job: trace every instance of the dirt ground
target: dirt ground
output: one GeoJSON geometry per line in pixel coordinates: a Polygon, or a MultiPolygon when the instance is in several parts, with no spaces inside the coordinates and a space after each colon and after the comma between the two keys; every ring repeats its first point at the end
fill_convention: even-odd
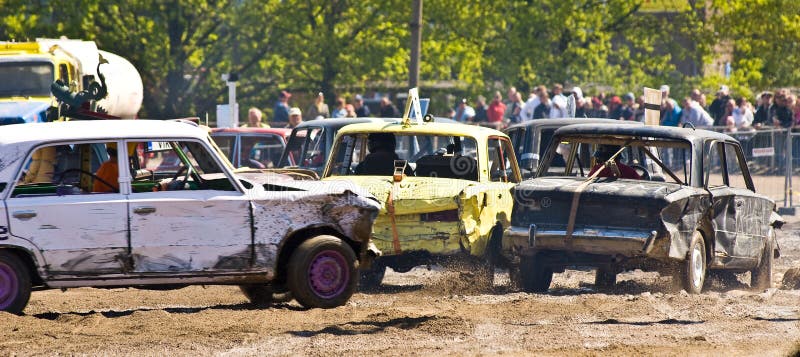
{"type": "MultiPolygon", "coordinates": [[[[191,355],[229,355],[483,355],[488,354],[537,355],[791,355],[800,350],[800,290],[750,291],[745,283],[713,281],[710,291],[697,296],[671,290],[670,278],[639,271],[620,274],[618,287],[611,291],[595,292],[592,271],[572,270],[554,276],[554,286],[548,294],[508,293],[506,274],[498,273],[494,292],[478,292],[464,274],[419,268],[405,274],[388,272],[384,288],[374,293],[357,293],[346,306],[328,310],[304,310],[294,302],[261,309],[249,305],[236,287],[192,287],[171,291],[148,291],[132,289],[77,289],[34,292],[24,317],[0,312],[0,355],[104,354],[191,355]]],[[[783,257],[778,259],[774,281],[778,287],[786,270],[800,261],[800,219],[795,218],[778,233],[783,257]]],[[[750,281],[745,273],[738,280],[750,281]]]]}

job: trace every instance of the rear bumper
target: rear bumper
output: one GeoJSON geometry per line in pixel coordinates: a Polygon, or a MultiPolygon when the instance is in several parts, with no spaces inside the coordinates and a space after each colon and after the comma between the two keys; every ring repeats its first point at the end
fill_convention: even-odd
{"type": "Polygon", "coordinates": [[[621,256],[628,258],[649,256],[652,252],[657,235],[657,231],[604,228],[576,228],[571,237],[567,239],[567,232],[563,229],[542,229],[533,224],[528,227],[512,226],[504,231],[503,252],[508,255],[530,255],[542,250],[568,251],[600,255],[621,256]]]}

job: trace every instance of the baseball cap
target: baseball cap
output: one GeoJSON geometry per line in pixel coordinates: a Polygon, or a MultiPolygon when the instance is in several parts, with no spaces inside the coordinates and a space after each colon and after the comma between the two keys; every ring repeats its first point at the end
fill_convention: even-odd
{"type": "Polygon", "coordinates": [[[290,107],[289,113],[290,117],[292,115],[302,115],[301,110],[297,107],[292,107],[291,109],[290,107]]]}
{"type": "Polygon", "coordinates": [[[724,85],[721,85],[718,91],[718,92],[723,93],[728,93],[729,90],[728,86],[724,85]]]}
{"type": "Polygon", "coordinates": [[[614,96],[610,99],[610,103],[619,104],[621,104],[621,100],[620,97],[616,96],[614,96]]]}
{"type": "Polygon", "coordinates": [[[280,97],[283,98],[290,98],[292,96],[291,93],[288,92],[284,90],[280,92],[280,97]]]}
{"type": "Polygon", "coordinates": [[[461,103],[465,103],[466,104],[467,103],[467,99],[466,98],[462,98],[461,101],[461,103]]]}
{"type": "Polygon", "coordinates": [[[631,92],[627,92],[623,97],[623,99],[627,101],[628,100],[634,100],[635,98],[634,94],[631,92]]]}
{"type": "Polygon", "coordinates": [[[363,99],[363,98],[360,94],[356,94],[355,96],[355,100],[358,101],[362,101],[363,99]]]}
{"type": "Polygon", "coordinates": [[[670,88],[668,85],[661,85],[660,90],[662,92],[669,92],[670,88]]]}

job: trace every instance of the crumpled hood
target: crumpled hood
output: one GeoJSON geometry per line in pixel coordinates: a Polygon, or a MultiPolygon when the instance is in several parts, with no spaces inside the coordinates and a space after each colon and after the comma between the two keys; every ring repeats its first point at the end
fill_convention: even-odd
{"type": "Polygon", "coordinates": [[[389,192],[395,189],[393,198],[396,215],[434,212],[458,208],[458,199],[468,187],[475,185],[472,181],[456,179],[428,177],[404,177],[402,181],[395,184],[389,176],[348,176],[346,177],[333,177],[324,179],[323,182],[347,181],[362,187],[371,193],[381,204],[381,214],[386,213],[386,203],[388,199],[389,192]]]}
{"type": "Polygon", "coordinates": [[[670,195],[686,187],[678,184],[672,183],[625,179],[598,178],[589,183],[584,185],[586,178],[570,177],[543,177],[523,182],[514,188],[520,194],[525,192],[560,193],[573,193],[583,186],[582,195],[595,196],[609,196],[617,198],[640,198],[665,199],[670,195]]]}

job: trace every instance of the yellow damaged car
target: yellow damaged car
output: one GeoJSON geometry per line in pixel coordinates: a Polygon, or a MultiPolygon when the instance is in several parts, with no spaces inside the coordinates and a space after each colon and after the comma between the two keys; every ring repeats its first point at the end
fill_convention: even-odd
{"type": "Polygon", "coordinates": [[[427,264],[476,263],[479,271],[487,273],[486,277],[493,277],[493,266],[502,264],[500,252],[502,231],[509,226],[513,200],[510,190],[520,179],[520,173],[509,137],[499,131],[482,127],[445,123],[411,123],[407,121],[392,123],[369,123],[348,125],[340,130],[323,174],[323,181],[346,180],[365,188],[379,200],[381,207],[373,228],[372,241],[383,254],[368,268],[361,270],[361,288],[377,287],[381,282],[387,266],[398,272],[406,272],[419,265],[427,264]]]}

